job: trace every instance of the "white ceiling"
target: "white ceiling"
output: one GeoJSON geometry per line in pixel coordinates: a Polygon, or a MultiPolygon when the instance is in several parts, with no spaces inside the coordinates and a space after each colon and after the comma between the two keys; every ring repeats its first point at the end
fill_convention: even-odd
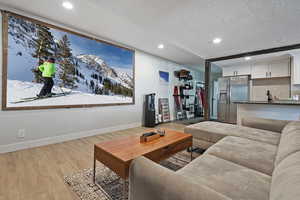
{"type": "Polygon", "coordinates": [[[111,40],[184,64],[199,64],[204,62],[201,58],[210,58],[287,45],[291,44],[300,43],[300,0],[176,0],[70,0],[74,5],[74,10],[68,11],[61,6],[63,0],[0,0],[3,8],[14,8],[33,15],[39,16],[75,29],[111,40]],[[224,40],[221,44],[215,45],[210,41],[215,37],[220,37],[224,40]],[[161,50],[156,48],[159,43],[165,43],[165,49],[161,50]]]}

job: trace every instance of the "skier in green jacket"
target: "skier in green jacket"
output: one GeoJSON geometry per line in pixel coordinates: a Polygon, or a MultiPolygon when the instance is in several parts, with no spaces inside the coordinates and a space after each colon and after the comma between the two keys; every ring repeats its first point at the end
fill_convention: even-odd
{"type": "Polygon", "coordinates": [[[50,58],[37,68],[42,72],[42,74],[44,85],[41,90],[39,94],[36,96],[41,97],[47,96],[48,97],[52,95],[51,91],[54,84],[53,78],[55,74],[56,70],[55,64],[55,60],[54,58],[50,58]]]}

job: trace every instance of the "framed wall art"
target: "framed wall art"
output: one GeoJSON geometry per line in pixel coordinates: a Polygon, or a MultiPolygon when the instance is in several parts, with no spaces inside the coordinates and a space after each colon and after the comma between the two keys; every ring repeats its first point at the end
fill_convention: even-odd
{"type": "Polygon", "coordinates": [[[135,54],[134,50],[90,37],[46,23],[33,19],[8,12],[2,12],[3,49],[2,102],[2,110],[9,110],[43,109],[58,108],[87,107],[97,106],[124,105],[134,104],[134,82],[135,54]]]}
{"type": "Polygon", "coordinates": [[[161,71],[159,71],[159,80],[160,84],[167,85],[169,84],[169,72],[161,71]]]}

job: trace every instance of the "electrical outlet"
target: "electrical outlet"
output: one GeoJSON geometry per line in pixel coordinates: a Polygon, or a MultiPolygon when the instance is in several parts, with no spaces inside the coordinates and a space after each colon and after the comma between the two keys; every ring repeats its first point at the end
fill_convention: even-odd
{"type": "Polygon", "coordinates": [[[26,134],[25,129],[20,129],[19,128],[17,137],[20,139],[24,139],[26,134]]]}

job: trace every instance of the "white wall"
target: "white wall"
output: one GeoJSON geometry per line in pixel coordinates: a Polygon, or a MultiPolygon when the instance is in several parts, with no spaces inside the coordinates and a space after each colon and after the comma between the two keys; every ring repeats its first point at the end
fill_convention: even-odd
{"type": "Polygon", "coordinates": [[[136,55],[136,80],[140,79],[140,83],[136,82],[136,87],[141,86],[140,94],[142,97],[146,94],[152,93],[156,93],[156,109],[158,113],[158,98],[169,98],[170,114],[172,121],[175,115],[174,110],[174,102],[173,91],[174,85],[178,85],[181,84],[178,79],[174,75],[174,71],[177,71],[181,69],[185,69],[190,70],[195,80],[201,80],[201,72],[195,71],[191,71],[191,69],[187,67],[182,66],[169,61],[158,58],[145,53],[138,52],[136,55]],[[159,71],[169,72],[170,82],[168,85],[161,85],[159,81],[159,71]]]}
{"type": "MultiPolygon", "coordinates": [[[[111,131],[140,126],[142,121],[143,103],[143,95],[150,93],[156,93],[156,100],[159,97],[169,97],[172,118],[174,114],[172,109],[174,105],[172,93],[173,87],[177,80],[173,77],[173,71],[181,69],[180,65],[136,50],[135,59],[135,105],[103,107],[85,108],[59,109],[23,111],[4,111],[0,110],[0,152],[6,152],[68,140],[102,133],[111,131]],[[170,74],[170,82],[169,86],[159,86],[159,77],[158,70],[168,71],[170,74]],[[24,129],[26,133],[25,139],[21,140],[17,137],[19,129],[24,129]]],[[[2,54],[0,54],[0,63],[2,63],[2,54]]],[[[1,66],[0,77],[2,78],[2,68],[1,66]]],[[[2,79],[0,88],[2,94],[2,79]]],[[[1,42],[0,49],[2,48],[2,40],[1,42]]]]}

